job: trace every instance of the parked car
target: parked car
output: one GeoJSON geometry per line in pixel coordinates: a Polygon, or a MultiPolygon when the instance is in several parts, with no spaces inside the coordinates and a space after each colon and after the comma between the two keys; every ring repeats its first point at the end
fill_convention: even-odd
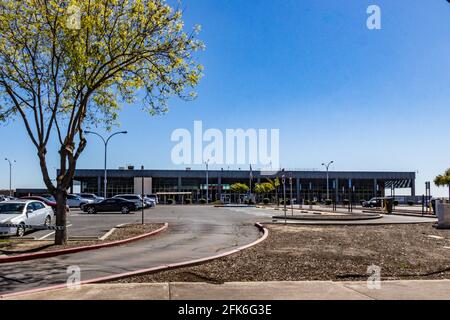
{"type": "Polygon", "coordinates": [[[5,196],[1,195],[0,196],[0,202],[7,201],[8,200],[5,196]]]}
{"type": "Polygon", "coordinates": [[[56,201],[53,195],[49,194],[42,194],[41,196],[45,198],[50,201],[55,202],[56,202],[56,201]]]}
{"type": "Polygon", "coordinates": [[[147,198],[152,199],[153,199],[155,203],[156,204],[160,203],[159,202],[158,196],[155,194],[149,194],[144,196],[147,198]]]}
{"type": "MultiPolygon", "coordinates": [[[[40,201],[42,202],[46,205],[52,208],[54,213],[56,214],[56,210],[57,205],[56,202],[48,200],[48,199],[41,196],[24,196],[26,197],[22,197],[19,199],[34,200],[40,201]]],[[[70,210],[69,206],[66,205],[66,212],[70,212],[70,210]]]]}
{"type": "Polygon", "coordinates": [[[94,203],[99,202],[105,199],[103,198],[91,193],[79,193],[81,194],[77,194],[82,198],[88,200],[93,200],[94,203]]]}
{"type": "Polygon", "coordinates": [[[124,215],[137,210],[135,203],[121,198],[109,198],[95,203],[90,203],[83,206],[83,211],[90,214],[94,214],[98,212],[120,212],[124,215]]]}
{"type": "Polygon", "coordinates": [[[146,196],[144,198],[144,203],[146,207],[151,207],[149,208],[156,207],[156,200],[154,198],[150,198],[146,196]]]}
{"type": "Polygon", "coordinates": [[[376,208],[374,207],[379,208],[383,206],[383,200],[387,199],[391,199],[393,198],[385,197],[375,197],[367,201],[362,202],[362,206],[365,207],[376,208]]]}
{"type": "Polygon", "coordinates": [[[67,197],[67,205],[70,207],[77,207],[81,209],[83,208],[83,206],[89,203],[93,203],[96,202],[92,199],[85,199],[78,195],[69,194],[67,197]]]}
{"type": "MultiPolygon", "coordinates": [[[[142,199],[141,195],[123,194],[121,195],[117,195],[112,198],[121,198],[130,201],[134,202],[136,206],[136,209],[142,209],[142,199]]],[[[144,207],[145,205],[145,200],[144,202],[144,207]]]]}
{"type": "Polygon", "coordinates": [[[16,227],[0,227],[0,236],[9,236],[14,235],[21,237],[24,235],[27,229],[26,225],[37,226],[49,226],[52,221],[52,216],[53,212],[51,208],[40,201],[28,200],[15,200],[0,203],[0,224],[8,224],[19,225],[16,227]]]}

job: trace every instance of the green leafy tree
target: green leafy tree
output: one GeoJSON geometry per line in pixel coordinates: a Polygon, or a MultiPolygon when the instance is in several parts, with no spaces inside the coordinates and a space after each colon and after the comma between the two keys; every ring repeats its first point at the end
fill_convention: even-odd
{"type": "Polygon", "coordinates": [[[275,188],[273,184],[269,182],[266,182],[262,183],[258,183],[255,185],[254,192],[263,196],[264,198],[264,195],[272,192],[276,189],[275,188]]]}
{"type": "Polygon", "coordinates": [[[444,174],[440,175],[437,176],[434,180],[435,185],[439,187],[444,186],[448,186],[449,190],[449,200],[450,198],[450,169],[447,169],[444,174]]]}
{"type": "MultiPolygon", "coordinates": [[[[56,226],[66,227],[65,207],[68,189],[73,179],[77,161],[88,143],[83,132],[90,127],[100,125],[109,129],[118,123],[118,112],[122,103],[142,102],[142,109],[153,115],[168,111],[167,100],[174,95],[187,100],[195,98],[194,89],[202,75],[202,67],[196,61],[194,52],[204,47],[196,38],[199,28],[186,33],[183,23],[181,10],[173,8],[163,0],[22,0],[0,0],[0,120],[7,121],[17,116],[22,120],[27,133],[36,149],[44,182],[49,191],[56,196],[57,203],[56,226]],[[51,180],[47,166],[47,148],[49,140],[57,142],[59,157],[59,173],[54,184],[51,180]]],[[[61,244],[66,242],[67,234],[65,230],[57,230],[54,243],[61,244]]]]}
{"type": "Polygon", "coordinates": [[[241,194],[245,193],[249,191],[249,187],[245,184],[241,183],[235,183],[230,186],[230,190],[236,193],[241,194]]]}

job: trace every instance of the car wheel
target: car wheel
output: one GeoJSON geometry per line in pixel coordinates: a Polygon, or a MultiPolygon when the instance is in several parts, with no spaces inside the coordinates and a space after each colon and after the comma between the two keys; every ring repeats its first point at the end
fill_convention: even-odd
{"type": "Polygon", "coordinates": [[[23,237],[25,234],[25,226],[22,222],[17,228],[16,235],[18,237],[23,237]]]}
{"type": "Polygon", "coordinates": [[[88,214],[95,214],[96,212],[95,208],[93,207],[89,207],[87,210],[88,214]]]}
{"type": "Polygon", "coordinates": [[[130,209],[126,206],[125,206],[121,208],[121,213],[124,214],[128,214],[130,211],[130,209]]]}
{"type": "Polygon", "coordinates": [[[51,225],[51,217],[49,216],[47,216],[44,222],[44,226],[48,226],[47,227],[51,225]]]}

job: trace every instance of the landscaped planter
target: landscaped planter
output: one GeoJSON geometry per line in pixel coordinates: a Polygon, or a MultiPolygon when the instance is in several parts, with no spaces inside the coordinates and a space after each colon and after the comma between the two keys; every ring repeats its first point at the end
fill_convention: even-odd
{"type": "Polygon", "coordinates": [[[450,204],[446,203],[440,203],[438,200],[436,203],[436,215],[438,219],[438,226],[439,228],[443,228],[450,229],[450,204]]]}

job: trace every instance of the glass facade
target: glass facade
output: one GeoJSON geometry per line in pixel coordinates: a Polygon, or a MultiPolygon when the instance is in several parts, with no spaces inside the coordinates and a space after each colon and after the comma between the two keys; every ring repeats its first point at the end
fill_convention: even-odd
{"type": "MultiPolygon", "coordinates": [[[[205,199],[207,194],[210,201],[223,200],[227,202],[233,202],[245,196],[234,194],[229,187],[235,183],[241,183],[249,185],[249,177],[245,178],[247,172],[215,172],[210,175],[208,181],[208,193],[206,189],[206,179],[204,171],[195,172],[196,176],[192,172],[176,171],[169,172],[168,177],[164,177],[162,172],[157,171],[158,177],[151,177],[152,171],[146,173],[151,180],[152,193],[163,194],[163,202],[171,200],[177,203],[197,203],[201,199],[205,199]],[[244,178],[233,177],[236,175],[244,178]]],[[[328,187],[329,199],[341,203],[345,200],[350,200],[355,203],[385,195],[385,185],[396,179],[354,178],[330,178],[328,187]]],[[[323,178],[294,178],[291,185],[288,177],[285,182],[286,197],[290,198],[292,192],[292,198],[298,201],[308,200],[313,201],[325,201],[327,197],[327,180],[323,178]]],[[[134,193],[134,176],[140,176],[142,172],[129,170],[124,173],[116,171],[111,173],[108,178],[107,197],[125,193],[134,193]],[[120,173],[121,177],[117,177],[120,173]]],[[[95,177],[83,177],[77,174],[75,179],[81,182],[81,192],[103,195],[103,175],[95,177]]],[[[282,184],[277,190],[271,193],[262,195],[256,195],[257,199],[268,198],[273,200],[284,197],[282,184]]],[[[259,176],[252,179],[252,188],[258,183],[263,183],[268,181],[265,177],[259,176]]],[[[410,178],[411,193],[414,193],[414,178],[410,178]]],[[[369,176],[372,174],[361,174],[361,176],[369,176]]],[[[281,184],[281,174],[278,175],[281,184]]]]}

